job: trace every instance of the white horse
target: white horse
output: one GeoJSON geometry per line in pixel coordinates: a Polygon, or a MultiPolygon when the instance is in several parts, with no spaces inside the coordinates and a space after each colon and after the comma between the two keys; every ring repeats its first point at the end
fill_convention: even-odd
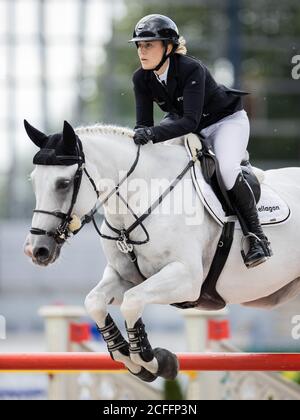
{"type": "MultiPolygon", "coordinates": [[[[168,214],[151,214],[143,223],[150,236],[150,241],[134,247],[140,272],[127,255],[119,250],[115,241],[102,239],[103,250],[107,258],[107,264],[99,284],[89,293],[85,300],[86,310],[102,332],[111,355],[115,360],[122,361],[131,372],[146,381],[151,381],[160,376],[171,379],[176,376],[178,367],[175,355],[163,349],[151,349],[141,318],[146,304],[170,304],[187,301],[195,301],[199,297],[202,284],[208,273],[222,229],[203,208],[200,199],[197,203],[197,211],[204,211],[197,225],[186,223],[186,213],[177,214],[173,208],[168,214]],[[119,305],[126,324],[130,344],[124,339],[108,313],[109,304],[119,305]]],[[[250,270],[245,267],[240,254],[241,231],[237,230],[229,257],[217,284],[217,291],[228,304],[242,304],[255,307],[271,308],[296,296],[300,288],[300,248],[298,244],[300,225],[300,174],[299,167],[265,171],[265,180],[289,205],[294,216],[284,225],[265,227],[266,234],[272,243],[274,256],[264,264],[250,270]]],[[[47,136],[26,123],[26,129],[29,136],[44,153],[51,147],[63,148],[65,155],[76,155],[76,143],[80,138],[85,158],[85,166],[100,195],[100,200],[104,199],[129,169],[136,158],[137,148],[132,139],[134,131],[118,127],[98,125],[73,130],[71,126],[65,122],[63,133],[47,136]]],[[[143,180],[143,190],[130,189],[128,185],[120,189],[128,204],[133,207],[138,202],[148,203],[149,196],[153,202],[159,195],[153,193],[153,178],[166,179],[170,184],[186,165],[188,160],[185,148],[181,145],[149,144],[141,147],[139,161],[128,181],[143,180]]],[[[46,160],[36,166],[31,175],[38,210],[68,212],[72,198],[74,177],[78,168],[78,164],[56,164],[49,159],[49,166],[46,160]]],[[[46,266],[57,259],[63,242],[59,243],[44,233],[55,231],[59,224],[58,218],[52,214],[36,212],[33,217],[32,226],[37,230],[28,236],[24,250],[36,264],[46,266]]],[[[128,228],[136,220],[125,204],[115,194],[104,205],[104,213],[109,224],[118,229],[128,228]]],[[[81,218],[92,210],[97,200],[95,189],[84,172],[72,213],[81,218]]],[[[131,234],[131,240],[145,241],[145,231],[138,226],[131,234]]],[[[177,204],[183,200],[177,185],[170,195],[177,204]]],[[[101,227],[102,234],[110,236],[114,233],[104,222],[101,227]]],[[[187,172],[182,182],[192,185],[190,172],[187,172]]],[[[71,222],[78,228],[78,218],[71,222]]],[[[146,206],[140,209],[140,213],[145,212],[146,206]]]]}

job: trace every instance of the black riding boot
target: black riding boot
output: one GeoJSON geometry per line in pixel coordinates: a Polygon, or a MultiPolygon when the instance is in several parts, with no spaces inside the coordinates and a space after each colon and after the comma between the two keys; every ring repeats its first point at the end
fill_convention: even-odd
{"type": "Polygon", "coordinates": [[[259,219],[256,206],[256,201],[252,191],[249,185],[242,174],[240,174],[237,179],[233,188],[227,192],[243,228],[243,224],[246,225],[246,229],[248,230],[249,244],[249,249],[246,255],[242,252],[245,264],[248,268],[254,267],[264,262],[273,255],[269,242],[262,229],[259,219]]]}

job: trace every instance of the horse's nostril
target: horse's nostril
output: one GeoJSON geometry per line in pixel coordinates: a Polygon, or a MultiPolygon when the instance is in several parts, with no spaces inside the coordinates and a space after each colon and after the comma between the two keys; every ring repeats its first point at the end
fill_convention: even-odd
{"type": "Polygon", "coordinates": [[[36,259],[45,260],[49,257],[49,250],[45,247],[41,247],[39,248],[35,248],[33,252],[33,254],[36,259]]]}

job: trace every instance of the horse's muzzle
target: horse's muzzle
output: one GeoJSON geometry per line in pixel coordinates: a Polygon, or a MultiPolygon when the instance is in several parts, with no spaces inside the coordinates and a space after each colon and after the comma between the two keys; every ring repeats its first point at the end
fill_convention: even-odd
{"type": "Polygon", "coordinates": [[[33,251],[31,242],[30,237],[30,233],[26,238],[24,245],[24,251],[25,255],[31,258],[33,257],[33,251]]]}
{"type": "Polygon", "coordinates": [[[40,237],[39,240],[33,239],[31,235],[28,235],[25,242],[24,247],[24,254],[31,258],[33,263],[44,267],[55,262],[58,257],[59,257],[60,253],[61,246],[55,243],[52,238],[43,238],[42,241],[40,237]]]}

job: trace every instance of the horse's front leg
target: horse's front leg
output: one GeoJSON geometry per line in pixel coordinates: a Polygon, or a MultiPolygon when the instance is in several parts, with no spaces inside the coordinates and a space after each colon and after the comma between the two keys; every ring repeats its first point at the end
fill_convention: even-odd
{"type": "Polygon", "coordinates": [[[129,345],[122,335],[119,329],[108,312],[107,307],[110,304],[120,305],[123,300],[124,293],[130,289],[133,285],[121,278],[117,272],[109,264],[105,269],[102,279],[99,283],[88,295],[85,300],[85,307],[88,313],[95,322],[107,345],[108,350],[112,358],[117,361],[123,362],[129,371],[143,380],[149,382],[153,381],[156,377],[142,367],[131,360],[129,350],[129,345]]]}
{"type": "Polygon", "coordinates": [[[199,297],[201,286],[202,273],[200,271],[197,276],[192,274],[185,264],[178,262],[173,262],[164,267],[161,271],[151,277],[141,284],[132,288],[125,293],[121,307],[121,311],[125,319],[130,348],[130,355],[131,359],[134,363],[139,364],[157,376],[161,376],[167,379],[174,379],[178,372],[178,362],[176,356],[167,350],[158,348],[152,349],[146,334],[144,325],[141,317],[146,304],[168,304],[177,303],[185,301],[194,301],[199,297]]]}

